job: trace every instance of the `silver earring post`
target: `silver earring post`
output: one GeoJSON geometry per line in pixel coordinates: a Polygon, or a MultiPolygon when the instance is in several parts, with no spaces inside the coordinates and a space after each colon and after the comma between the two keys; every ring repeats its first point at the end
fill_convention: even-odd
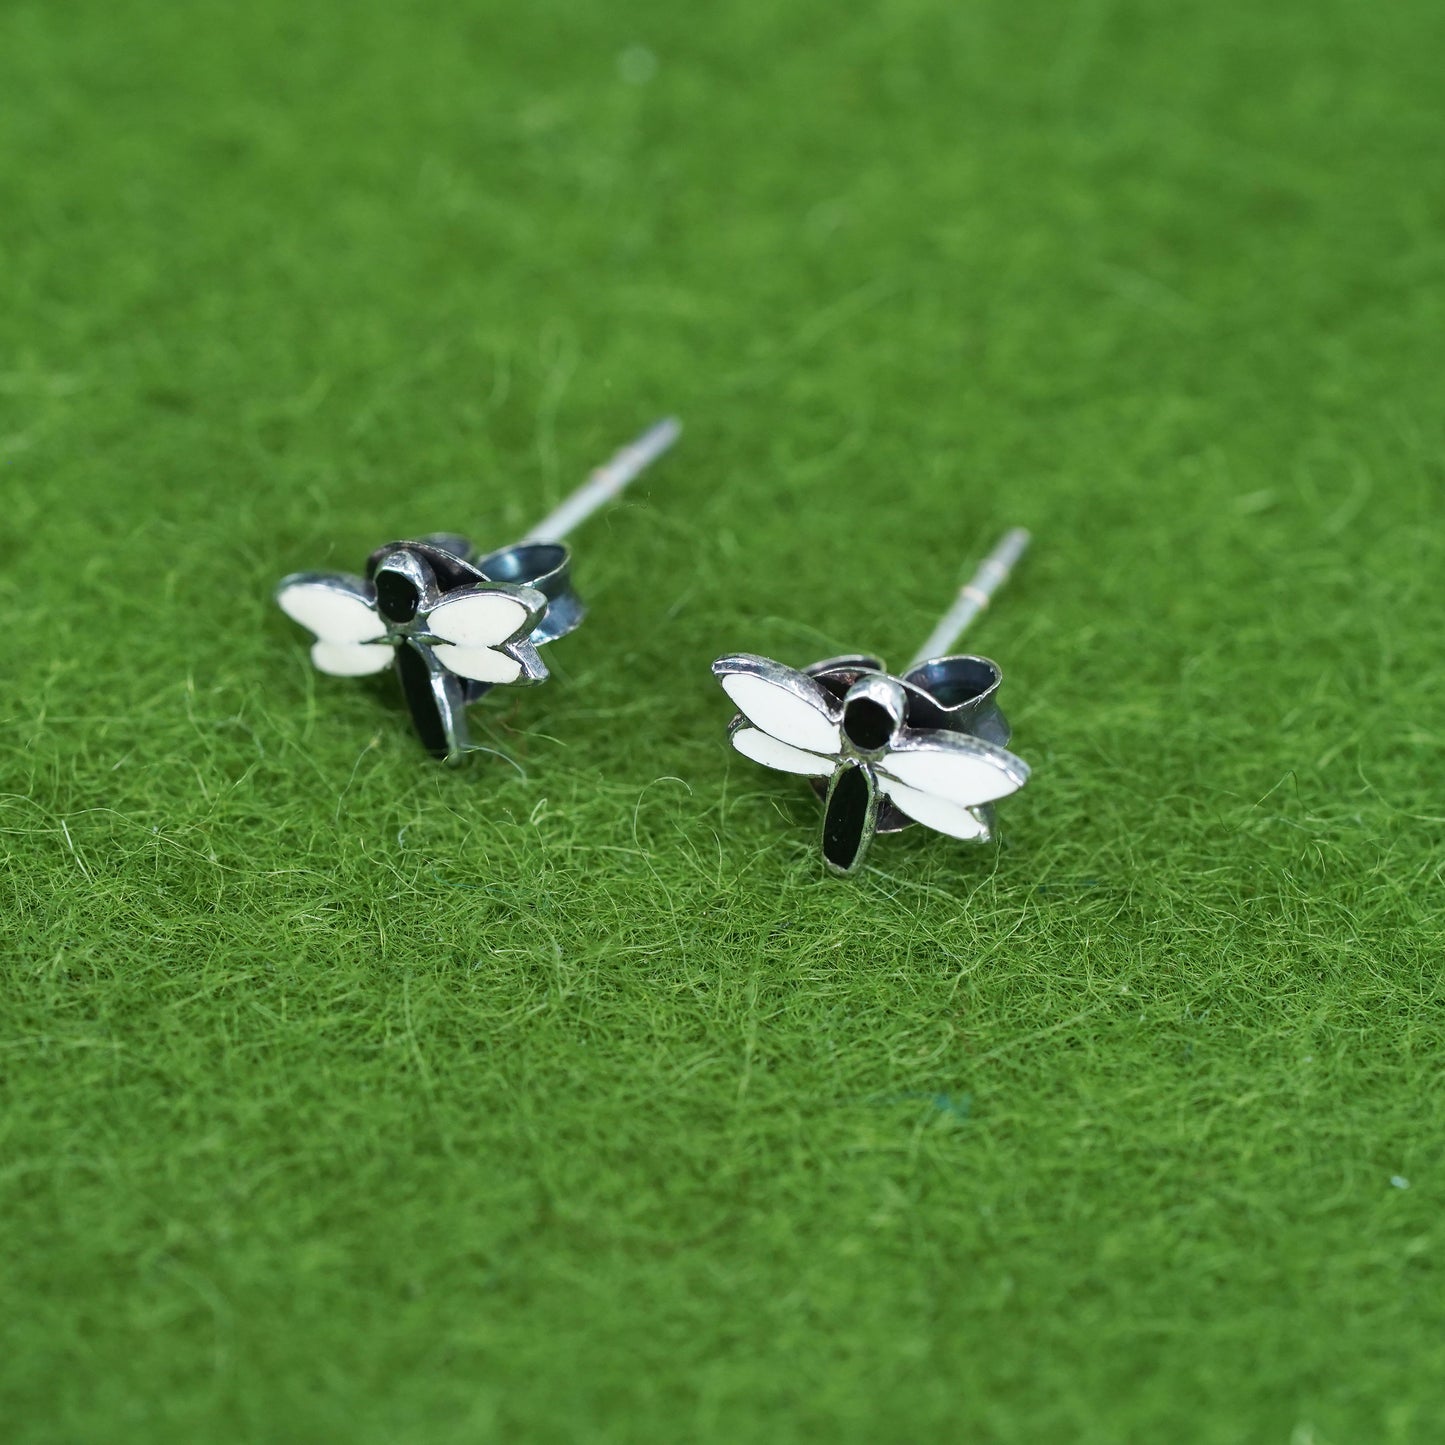
{"type": "Polygon", "coordinates": [[[909,671],[950,651],[973,621],[988,605],[995,592],[1003,585],[1031,542],[1031,533],[1026,529],[1019,527],[1009,530],[981,564],[905,669],[909,671]]]}
{"type": "Polygon", "coordinates": [[[681,423],[670,416],[656,423],[590,474],[587,480],[521,539],[526,543],[559,542],[602,506],[617,497],[653,462],[668,450],[681,434],[681,423]]]}

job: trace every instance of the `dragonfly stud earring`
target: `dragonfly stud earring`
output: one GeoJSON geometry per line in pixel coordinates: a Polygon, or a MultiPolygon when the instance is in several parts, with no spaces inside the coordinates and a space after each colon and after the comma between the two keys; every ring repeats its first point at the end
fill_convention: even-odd
{"type": "Polygon", "coordinates": [[[994,662],[973,655],[939,655],[954,644],[1006,578],[1031,540],[1026,530],[1011,530],[982,564],[901,676],[890,674],[878,658],[858,655],[827,659],[799,671],[758,655],[734,654],[718,659],[711,668],[739,712],[730,725],[730,741],[745,757],[775,769],[808,777],[825,805],[822,844],[825,862],[834,873],[849,874],[860,868],[875,834],[897,832],[915,822],[956,838],[985,843],[993,834],[993,803],[1025,785],[1030,768],[1005,748],[1010,730],[996,700],[1002,673],[994,662]]]}
{"type": "Polygon", "coordinates": [[[470,748],[465,708],[495,686],[537,684],[549,675],[537,649],[575,630],[586,614],[571,579],[571,554],[563,539],[599,507],[619,493],[675,441],[681,426],[671,418],[655,425],[591,475],[585,483],[515,545],[479,556],[465,538],[445,533],[387,544],[371,554],[364,575],[306,572],[285,577],[275,591],[280,609],[315,635],[310,657],[319,671],[333,676],[360,677],[394,667],[420,740],[434,757],[458,763],[470,748]]]}

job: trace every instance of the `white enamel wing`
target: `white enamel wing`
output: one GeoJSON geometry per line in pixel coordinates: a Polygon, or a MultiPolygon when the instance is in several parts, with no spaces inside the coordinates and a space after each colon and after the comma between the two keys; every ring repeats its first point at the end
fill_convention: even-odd
{"type": "Polygon", "coordinates": [[[434,655],[449,671],[463,678],[493,684],[515,683],[524,670],[521,660],[502,649],[532,630],[538,612],[510,593],[494,589],[478,588],[446,595],[422,617],[424,629],[431,636],[434,655]]]}
{"type": "MultiPolygon", "coordinates": [[[[880,756],[865,755],[880,792],[910,819],[954,838],[987,838],[989,825],[975,810],[1019,790],[1029,778],[1028,765],[1005,749],[972,736],[937,730],[913,730],[903,727],[880,756]]],[[[781,771],[817,778],[828,777],[855,752],[843,731],[843,706],[809,676],[760,656],[741,654],[720,658],[712,667],[721,685],[741,713],[730,735],[734,747],[749,759],[781,771]]]]}
{"type": "MultiPolygon", "coordinates": [[[[540,607],[527,604],[533,598],[544,607],[546,599],[528,589],[478,586],[453,590],[419,613],[406,635],[429,644],[437,660],[449,671],[462,678],[493,684],[515,683],[526,669],[514,651],[529,647],[523,640],[535,624],[540,607]]],[[[386,668],[401,637],[378,613],[373,589],[359,578],[336,574],[301,574],[285,579],[276,592],[279,607],[316,636],[310,655],[318,670],[333,676],[366,676],[386,668]]]]}
{"type": "Polygon", "coordinates": [[[365,676],[381,671],[393,660],[394,642],[389,638],[387,626],[378,615],[372,589],[359,579],[340,575],[300,574],[282,581],[275,597],[282,611],[313,633],[316,639],[311,649],[311,658],[318,671],[336,676],[365,676]]]}

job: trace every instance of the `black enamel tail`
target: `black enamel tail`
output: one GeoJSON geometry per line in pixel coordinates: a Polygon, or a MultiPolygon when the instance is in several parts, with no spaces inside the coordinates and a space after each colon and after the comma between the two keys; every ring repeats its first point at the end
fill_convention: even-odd
{"type": "Polygon", "coordinates": [[[456,762],[466,748],[465,697],[463,684],[432,659],[422,647],[410,641],[404,641],[396,650],[395,668],[418,735],[424,747],[436,758],[456,762]]]}
{"type": "Polygon", "coordinates": [[[874,835],[878,806],[876,783],[868,767],[850,762],[840,767],[833,776],[828,792],[825,810],[822,843],[825,860],[832,869],[842,873],[851,873],[861,864],[874,835]]]}

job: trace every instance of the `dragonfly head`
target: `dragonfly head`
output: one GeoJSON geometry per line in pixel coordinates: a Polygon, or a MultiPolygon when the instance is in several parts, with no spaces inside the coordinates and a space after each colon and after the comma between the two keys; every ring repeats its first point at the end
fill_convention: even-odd
{"type": "Polygon", "coordinates": [[[867,674],[852,685],[844,699],[843,732],[855,751],[864,756],[876,756],[890,745],[904,721],[907,704],[905,689],[897,680],[879,673],[867,674]]]}
{"type": "Polygon", "coordinates": [[[377,607],[383,619],[395,626],[404,626],[413,621],[426,596],[434,585],[426,563],[413,553],[403,548],[398,548],[384,556],[375,567],[373,581],[376,589],[377,607]]]}

